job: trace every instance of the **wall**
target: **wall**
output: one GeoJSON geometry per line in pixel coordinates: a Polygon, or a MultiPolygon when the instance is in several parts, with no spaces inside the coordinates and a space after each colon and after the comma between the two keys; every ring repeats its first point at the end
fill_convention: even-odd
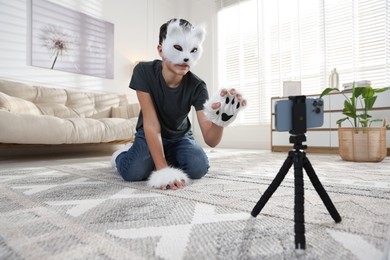
{"type": "Polygon", "coordinates": [[[114,50],[115,59],[114,70],[114,79],[106,79],[60,71],[40,68],[30,66],[30,37],[31,33],[30,24],[31,0],[0,0],[0,21],[2,25],[0,29],[0,78],[13,79],[27,81],[49,85],[58,85],[65,88],[80,88],[93,91],[103,91],[129,94],[130,101],[136,101],[134,92],[128,89],[128,85],[131,74],[131,67],[135,61],[159,58],[156,48],[158,41],[158,31],[160,25],[175,15],[179,10],[175,1],[161,0],[112,0],[63,0],[51,1],[64,6],[107,21],[113,23],[115,27],[114,50]]]}
{"type": "MultiPolygon", "coordinates": [[[[80,88],[93,91],[103,91],[121,93],[127,93],[131,102],[136,102],[135,93],[127,87],[131,76],[131,66],[137,61],[159,58],[156,48],[158,41],[159,26],[173,17],[186,18],[194,24],[205,23],[208,31],[204,46],[203,56],[196,66],[191,70],[204,80],[208,85],[210,96],[214,95],[213,88],[217,84],[216,77],[216,32],[216,13],[213,1],[207,0],[84,0],[50,0],[56,3],[82,12],[97,18],[105,20],[115,25],[114,53],[115,57],[114,79],[106,79],[47,69],[33,67],[29,65],[30,49],[30,22],[29,7],[32,0],[0,0],[0,21],[1,25],[0,30],[0,78],[14,79],[34,82],[42,84],[57,85],[66,88],[80,88]]],[[[229,127],[224,130],[224,137],[219,147],[270,149],[270,126],[254,126],[252,127],[229,127]]],[[[196,116],[192,113],[192,119],[194,127],[194,136],[197,141],[204,145],[202,136],[196,121],[196,116]]]]}

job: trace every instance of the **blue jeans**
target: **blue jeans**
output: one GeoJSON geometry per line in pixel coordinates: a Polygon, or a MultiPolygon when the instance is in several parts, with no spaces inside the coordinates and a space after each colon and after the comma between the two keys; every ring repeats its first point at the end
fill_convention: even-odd
{"type": "MultiPolygon", "coordinates": [[[[192,179],[199,179],[207,173],[209,168],[209,162],[207,156],[204,151],[195,141],[191,135],[187,135],[174,140],[162,138],[165,157],[170,166],[181,169],[192,179]]],[[[116,168],[125,181],[143,181],[147,179],[155,168],[153,160],[146,142],[145,134],[143,130],[138,130],[133,144],[129,150],[118,155],[116,159],[116,168]]]]}

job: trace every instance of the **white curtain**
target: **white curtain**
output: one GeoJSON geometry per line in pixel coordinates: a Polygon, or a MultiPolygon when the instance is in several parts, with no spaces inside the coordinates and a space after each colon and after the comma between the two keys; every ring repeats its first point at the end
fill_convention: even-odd
{"type": "Polygon", "coordinates": [[[218,87],[239,87],[248,98],[248,106],[245,112],[237,120],[236,125],[254,125],[269,124],[271,111],[270,98],[274,96],[281,96],[283,81],[296,80],[301,81],[303,95],[318,94],[328,85],[328,77],[332,69],[336,68],[340,76],[340,84],[360,80],[370,80],[373,87],[390,86],[390,4],[388,0],[217,0],[218,12],[218,87]]]}

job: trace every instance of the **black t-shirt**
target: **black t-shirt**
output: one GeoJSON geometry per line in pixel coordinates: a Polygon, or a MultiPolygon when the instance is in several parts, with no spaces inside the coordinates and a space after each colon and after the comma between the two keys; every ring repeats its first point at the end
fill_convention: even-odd
{"type": "MultiPolygon", "coordinates": [[[[192,105],[198,111],[203,109],[203,105],[208,98],[207,88],[205,82],[189,71],[184,77],[180,85],[175,88],[171,88],[166,84],[162,74],[162,60],[155,60],[150,62],[140,62],[134,69],[132,77],[129,86],[132,89],[149,93],[153,101],[155,108],[161,127],[161,134],[163,138],[174,139],[180,137],[190,132],[191,126],[188,116],[192,105]]],[[[141,109],[137,125],[137,130],[143,128],[143,116],[141,109]]]]}

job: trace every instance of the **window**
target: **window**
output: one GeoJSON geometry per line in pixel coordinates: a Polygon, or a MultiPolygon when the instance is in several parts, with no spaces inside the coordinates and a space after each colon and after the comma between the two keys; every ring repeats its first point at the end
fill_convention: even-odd
{"type": "Polygon", "coordinates": [[[281,96],[283,81],[294,80],[302,81],[302,95],[319,94],[328,84],[328,77],[332,69],[336,67],[340,77],[340,84],[360,80],[370,80],[373,87],[387,86],[390,82],[390,7],[388,1],[384,0],[266,0],[217,0],[218,10],[218,86],[223,87],[238,86],[248,99],[248,106],[245,112],[238,119],[236,124],[245,125],[258,125],[270,123],[270,98],[274,96],[281,96]]]}

